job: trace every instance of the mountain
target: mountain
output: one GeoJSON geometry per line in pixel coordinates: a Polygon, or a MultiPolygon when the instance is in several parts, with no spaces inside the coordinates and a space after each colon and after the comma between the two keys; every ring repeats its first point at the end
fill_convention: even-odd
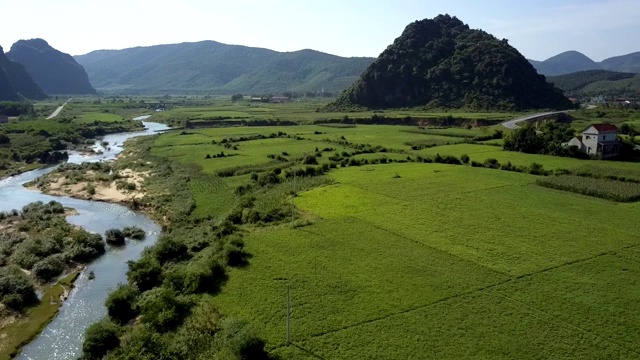
{"type": "Polygon", "coordinates": [[[437,107],[481,109],[505,109],[514,110],[551,108],[556,109],[570,108],[571,104],[559,91],[545,81],[545,77],[538,74],[530,63],[514,48],[509,45],[506,40],[499,40],[482,30],[473,30],[455,17],[440,15],[432,20],[426,19],[409,24],[402,33],[361,76],[358,80],[328,107],[337,109],[358,106],[374,109],[424,106],[437,107]]]}
{"type": "Polygon", "coordinates": [[[13,44],[7,55],[10,59],[23,65],[34,80],[46,93],[51,94],[79,95],[86,94],[96,94],[95,90],[90,83],[87,75],[83,67],[76,62],[73,57],[65,53],[60,52],[49,45],[45,40],[39,39],[32,39],[30,40],[21,40],[13,44]]]}
{"type": "Polygon", "coordinates": [[[24,98],[34,100],[45,99],[47,96],[37,84],[33,80],[22,65],[9,59],[5,54],[1,46],[0,49],[0,101],[19,101],[24,98]]]}
{"type": "Polygon", "coordinates": [[[336,92],[346,88],[374,60],[370,58],[344,58],[311,50],[304,50],[284,53],[266,49],[224,44],[213,41],[138,47],[121,50],[101,50],[74,57],[86,70],[93,85],[98,89],[104,91],[135,93],[169,93],[173,92],[250,93],[292,91],[324,91],[336,92]]]}
{"type": "Polygon", "coordinates": [[[554,83],[554,85],[564,91],[565,95],[578,97],[583,96],[594,96],[599,95],[634,98],[640,96],[640,74],[630,73],[615,72],[603,70],[592,70],[551,77],[547,77],[548,81],[554,83]]]}
{"type": "Polygon", "coordinates": [[[625,72],[636,73],[640,73],[640,52],[635,52],[627,55],[619,56],[614,57],[603,60],[600,64],[603,69],[612,71],[625,72]]]}
{"type": "Polygon", "coordinates": [[[589,70],[594,70],[601,69],[600,65],[583,54],[576,51],[567,51],[543,61],[539,61],[529,60],[534,66],[540,74],[547,76],[554,76],[589,70]]]}

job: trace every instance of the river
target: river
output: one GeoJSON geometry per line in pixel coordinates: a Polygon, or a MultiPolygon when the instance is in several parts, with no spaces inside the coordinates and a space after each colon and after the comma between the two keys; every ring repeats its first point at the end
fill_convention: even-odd
{"type": "MultiPolygon", "coordinates": [[[[67,217],[68,222],[81,226],[88,231],[102,234],[109,229],[135,225],[146,231],[145,241],[128,241],[125,247],[116,248],[107,246],[107,253],[88,265],[76,281],[74,289],[61,307],[58,315],[41,333],[37,338],[23,348],[17,359],[75,359],[80,356],[83,339],[86,328],[106,315],[105,300],[109,293],[120,283],[126,283],[127,261],[138,259],[143,249],[156,241],[161,230],[159,226],[146,216],[120,205],[47,195],[24,188],[23,184],[54,170],[55,166],[28,172],[15,176],[0,180],[0,211],[20,209],[26,204],[37,201],[47,202],[54,200],[77,210],[78,214],[67,217]],[[94,271],[95,279],[90,281],[87,275],[89,271],[94,271]]],[[[77,163],[102,161],[115,158],[122,150],[122,143],[129,138],[151,134],[169,128],[163,124],[143,122],[147,130],[139,132],[107,135],[93,146],[97,150],[102,150],[103,154],[87,155],[70,153],[69,162],[77,163]],[[110,148],[105,149],[100,145],[102,141],[108,141],[110,148]]],[[[149,116],[134,119],[142,121],[149,116]]]]}

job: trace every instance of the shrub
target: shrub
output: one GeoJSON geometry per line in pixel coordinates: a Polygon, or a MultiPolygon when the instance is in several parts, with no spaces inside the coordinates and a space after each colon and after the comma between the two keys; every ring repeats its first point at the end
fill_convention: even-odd
{"type": "Polygon", "coordinates": [[[35,292],[35,287],[29,278],[16,266],[8,266],[10,267],[0,268],[0,302],[10,308],[18,311],[37,302],[38,299],[35,292]]]}
{"type": "Polygon", "coordinates": [[[139,294],[137,289],[136,289],[130,285],[124,285],[120,284],[114,291],[110,293],[105,303],[107,308],[109,317],[116,323],[123,325],[132,319],[137,315],[137,307],[136,303],[139,294]]]}
{"type": "Polygon", "coordinates": [[[500,164],[498,160],[494,158],[489,158],[484,161],[483,166],[487,168],[498,169],[500,168],[500,164]]]}
{"type": "Polygon", "coordinates": [[[162,280],[162,269],[159,262],[156,259],[149,256],[144,256],[137,261],[129,261],[128,264],[127,278],[131,283],[135,284],[140,291],[146,291],[160,284],[162,280]]]}
{"type": "Polygon", "coordinates": [[[43,282],[47,282],[59,275],[64,271],[65,265],[61,255],[52,255],[36,263],[33,267],[32,272],[35,277],[39,280],[43,282]]]}
{"type": "Polygon", "coordinates": [[[139,307],[142,318],[142,322],[149,325],[158,332],[163,333],[171,330],[181,323],[182,319],[187,315],[188,309],[187,304],[178,299],[174,291],[164,287],[160,287],[148,291],[143,294],[139,302],[139,307]]]}
{"type": "Polygon", "coordinates": [[[470,160],[470,158],[467,154],[463,154],[462,156],[461,154],[460,160],[461,160],[463,164],[468,164],[470,160]]]}
{"type": "Polygon", "coordinates": [[[164,264],[170,262],[174,262],[186,260],[188,257],[188,249],[186,245],[182,242],[169,235],[163,235],[158,241],[156,245],[153,248],[153,252],[156,259],[160,264],[164,264]]]}
{"type": "Polygon", "coordinates": [[[89,359],[102,359],[109,351],[118,347],[120,343],[118,335],[119,333],[119,327],[113,323],[105,319],[101,321],[93,324],[86,330],[85,339],[83,343],[82,348],[85,357],[89,359]]]}
{"type": "Polygon", "coordinates": [[[534,175],[548,175],[548,172],[543,169],[543,165],[536,163],[532,163],[529,168],[529,169],[528,173],[534,175]]]}
{"type": "Polygon", "coordinates": [[[146,236],[146,234],[144,230],[138,227],[134,226],[129,226],[131,227],[124,227],[123,232],[125,237],[137,240],[143,240],[146,236]]]}
{"type": "Polygon", "coordinates": [[[119,229],[110,229],[105,232],[105,241],[110,244],[119,245],[123,245],[125,242],[125,236],[123,231],[119,229]]]}

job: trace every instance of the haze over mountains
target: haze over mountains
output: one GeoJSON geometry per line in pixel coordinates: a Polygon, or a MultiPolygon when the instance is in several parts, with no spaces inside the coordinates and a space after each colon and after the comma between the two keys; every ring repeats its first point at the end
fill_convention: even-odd
{"type": "Polygon", "coordinates": [[[567,51],[552,57],[546,60],[542,61],[529,60],[539,73],[548,76],[564,75],[581,71],[594,70],[604,70],[631,73],[640,73],[640,52],[637,52],[625,55],[613,57],[606,59],[601,62],[596,62],[585,55],[577,51],[567,51]]]}
{"type": "Polygon", "coordinates": [[[349,86],[374,59],[370,58],[345,58],[311,50],[303,50],[292,52],[279,52],[267,49],[225,44],[213,41],[138,47],[121,50],[101,50],[74,57],[85,69],[93,86],[99,90],[116,92],[121,91],[129,94],[142,93],[217,93],[221,94],[279,92],[287,91],[304,92],[338,92],[349,86]]]}

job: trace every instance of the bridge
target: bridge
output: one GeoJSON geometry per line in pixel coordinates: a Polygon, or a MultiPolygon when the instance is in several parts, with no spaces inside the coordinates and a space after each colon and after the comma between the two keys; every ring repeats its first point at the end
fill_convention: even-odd
{"type": "Polygon", "coordinates": [[[566,110],[562,111],[557,111],[533,114],[521,117],[504,122],[500,125],[510,129],[514,129],[518,128],[520,123],[525,122],[536,122],[542,120],[547,120],[556,116],[560,114],[566,114],[574,110],[566,110]]]}

